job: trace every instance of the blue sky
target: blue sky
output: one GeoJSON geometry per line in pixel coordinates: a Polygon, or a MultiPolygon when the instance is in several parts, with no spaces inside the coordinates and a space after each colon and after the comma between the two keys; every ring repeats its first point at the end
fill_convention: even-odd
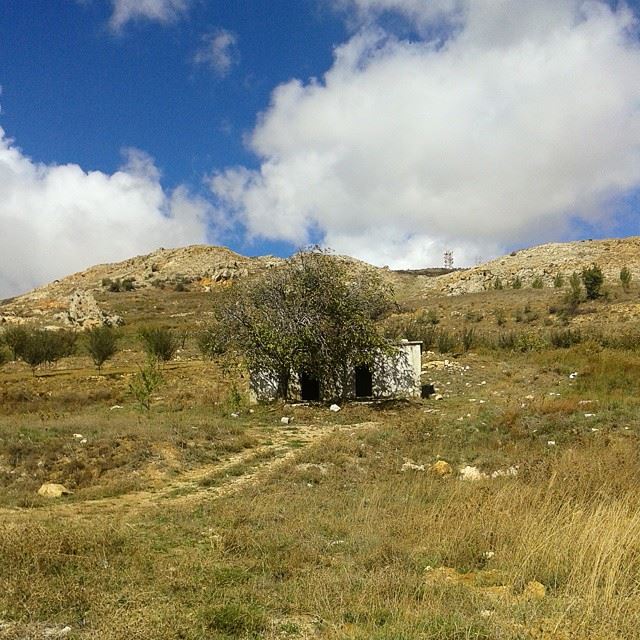
{"type": "Polygon", "coordinates": [[[24,0],[0,2],[0,126],[4,132],[0,151],[0,297],[16,293],[98,262],[118,260],[156,248],[202,242],[225,244],[244,254],[287,253],[314,240],[374,263],[408,268],[440,264],[443,249],[452,249],[459,266],[537,242],[638,233],[637,207],[640,182],[640,54],[636,5],[598,0],[504,0],[171,0],[24,0]]]}

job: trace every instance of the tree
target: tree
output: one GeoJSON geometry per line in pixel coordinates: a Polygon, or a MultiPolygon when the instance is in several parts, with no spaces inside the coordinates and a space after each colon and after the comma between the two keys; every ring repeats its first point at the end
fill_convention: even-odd
{"type": "Polygon", "coordinates": [[[6,328],[3,334],[3,340],[12,352],[13,360],[17,360],[26,342],[28,336],[28,332],[23,326],[11,326],[6,328]]]}
{"type": "Polygon", "coordinates": [[[619,277],[624,291],[627,292],[629,291],[632,278],[632,274],[629,268],[625,266],[621,269],[619,277]]]}
{"type": "Polygon", "coordinates": [[[583,268],[581,276],[585,289],[587,300],[595,300],[601,296],[601,290],[604,280],[603,272],[599,266],[594,264],[587,268],[583,268]]]}
{"type": "Polygon", "coordinates": [[[392,291],[375,272],[352,265],[317,248],[313,248],[298,253],[279,267],[271,270],[258,279],[238,284],[228,292],[229,298],[221,307],[219,315],[220,326],[226,327],[235,345],[244,355],[250,369],[271,375],[278,381],[278,396],[289,398],[291,372],[299,372],[319,380],[324,397],[347,397],[355,365],[372,365],[376,356],[382,352],[391,356],[399,351],[394,344],[377,330],[376,321],[392,308],[392,291]]]}
{"type": "Polygon", "coordinates": [[[27,332],[26,338],[17,354],[21,358],[30,365],[34,374],[37,367],[42,364],[52,364],[63,357],[69,356],[74,352],[77,336],[74,332],[68,331],[53,331],[42,329],[33,329],[27,332]]]}
{"type": "Polygon", "coordinates": [[[175,354],[178,346],[178,342],[172,330],[166,327],[146,327],[140,330],[139,335],[143,343],[144,350],[149,358],[164,362],[171,360],[175,354]]]}
{"type": "Polygon", "coordinates": [[[90,329],[86,333],[86,347],[99,373],[103,364],[112,357],[117,352],[117,348],[118,335],[114,329],[108,326],[98,326],[90,329]]]}

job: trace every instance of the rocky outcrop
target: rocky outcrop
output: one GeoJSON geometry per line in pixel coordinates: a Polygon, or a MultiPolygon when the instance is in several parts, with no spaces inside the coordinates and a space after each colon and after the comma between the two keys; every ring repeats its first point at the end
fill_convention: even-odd
{"type": "Polygon", "coordinates": [[[86,291],[76,290],[68,299],[68,309],[56,315],[55,319],[69,326],[84,329],[103,325],[115,327],[124,324],[123,319],[119,316],[115,314],[108,314],[102,310],[100,308],[92,294],[86,291]]]}

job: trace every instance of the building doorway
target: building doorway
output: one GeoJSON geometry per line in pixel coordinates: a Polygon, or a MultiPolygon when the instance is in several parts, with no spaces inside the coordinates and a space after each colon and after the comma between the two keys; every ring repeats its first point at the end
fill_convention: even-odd
{"type": "Polygon", "coordinates": [[[357,398],[373,397],[373,384],[371,368],[366,365],[360,365],[355,368],[355,394],[357,398]]]}
{"type": "Polygon", "coordinates": [[[300,392],[301,400],[307,402],[316,402],[320,401],[320,383],[318,379],[302,371],[299,376],[300,392]]]}

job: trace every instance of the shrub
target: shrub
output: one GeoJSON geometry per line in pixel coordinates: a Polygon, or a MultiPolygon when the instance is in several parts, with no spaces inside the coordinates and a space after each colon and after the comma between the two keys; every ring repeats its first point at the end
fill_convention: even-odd
{"type": "Polygon", "coordinates": [[[0,346],[0,366],[4,365],[10,358],[10,355],[8,351],[0,346]]]}
{"type": "Polygon", "coordinates": [[[632,279],[632,274],[628,267],[625,266],[621,269],[619,277],[623,288],[625,292],[628,292],[630,288],[630,284],[632,279]]]}
{"type": "Polygon", "coordinates": [[[140,409],[149,412],[151,408],[152,395],[163,382],[162,376],[155,362],[149,362],[145,367],[141,367],[129,384],[129,389],[138,404],[140,409]]]}
{"type": "Polygon", "coordinates": [[[507,321],[506,313],[505,313],[504,309],[500,308],[498,308],[493,311],[494,315],[497,325],[501,327],[505,325],[507,321]]]}
{"type": "Polygon", "coordinates": [[[441,330],[437,332],[436,341],[437,348],[440,353],[447,353],[451,352],[455,349],[456,345],[456,341],[455,337],[449,331],[445,330],[441,330]]]}
{"type": "Polygon", "coordinates": [[[494,280],[493,284],[493,288],[496,290],[502,290],[504,287],[501,279],[498,275],[494,280]]]}
{"type": "MultiPolygon", "coordinates": [[[[224,354],[227,349],[228,343],[228,336],[222,331],[220,326],[209,326],[197,335],[197,345],[203,357],[212,359],[220,355],[224,354]]],[[[411,336],[409,339],[414,340],[411,336]]]]}
{"type": "Polygon", "coordinates": [[[564,277],[562,273],[558,272],[555,276],[553,282],[554,289],[555,288],[562,288],[564,285],[564,277]]]}
{"type": "Polygon", "coordinates": [[[533,333],[524,333],[517,336],[515,341],[514,350],[522,352],[539,351],[545,348],[547,345],[544,339],[540,335],[533,333]]]}
{"type": "Polygon", "coordinates": [[[550,334],[550,342],[553,347],[558,348],[568,348],[581,342],[582,342],[582,333],[578,330],[565,329],[567,330],[552,331],[550,334]]]}
{"type": "Polygon", "coordinates": [[[541,276],[536,276],[533,281],[531,285],[533,289],[542,289],[544,286],[544,284],[541,276]]]}
{"type": "Polygon", "coordinates": [[[568,313],[574,312],[582,299],[582,289],[580,276],[575,272],[573,272],[569,280],[570,289],[565,297],[565,301],[568,313]]]}
{"type": "Polygon", "coordinates": [[[517,334],[514,332],[502,332],[497,337],[495,346],[501,350],[514,350],[516,345],[517,339],[517,334]]]}
{"type": "Polygon", "coordinates": [[[583,268],[581,276],[586,292],[586,296],[588,300],[595,300],[601,296],[601,290],[604,280],[603,272],[599,266],[594,264],[587,268],[583,268]]]}
{"type": "Polygon", "coordinates": [[[14,362],[20,356],[21,352],[24,348],[28,335],[27,329],[21,326],[11,326],[6,328],[3,334],[3,341],[9,348],[11,350],[14,362]]]}
{"type": "Polygon", "coordinates": [[[484,317],[484,316],[481,312],[473,310],[470,310],[466,312],[465,317],[466,320],[472,322],[477,322],[475,323],[481,322],[484,317]]]}
{"type": "Polygon", "coordinates": [[[517,277],[512,281],[512,288],[515,289],[520,289],[522,288],[522,284],[521,280],[519,276],[515,276],[517,277]]]}
{"type": "Polygon", "coordinates": [[[149,358],[161,361],[166,362],[172,359],[177,349],[177,340],[171,329],[164,327],[147,327],[140,330],[139,335],[142,341],[144,350],[149,358]]]}
{"type": "Polygon", "coordinates": [[[117,352],[117,346],[118,336],[115,330],[107,326],[99,326],[93,328],[86,332],[86,348],[100,374],[102,365],[117,352]]]}
{"type": "Polygon", "coordinates": [[[476,343],[476,339],[475,328],[471,327],[464,327],[460,334],[460,341],[462,345],[463,352],[465,353],[474,347],[476,343]]]}

